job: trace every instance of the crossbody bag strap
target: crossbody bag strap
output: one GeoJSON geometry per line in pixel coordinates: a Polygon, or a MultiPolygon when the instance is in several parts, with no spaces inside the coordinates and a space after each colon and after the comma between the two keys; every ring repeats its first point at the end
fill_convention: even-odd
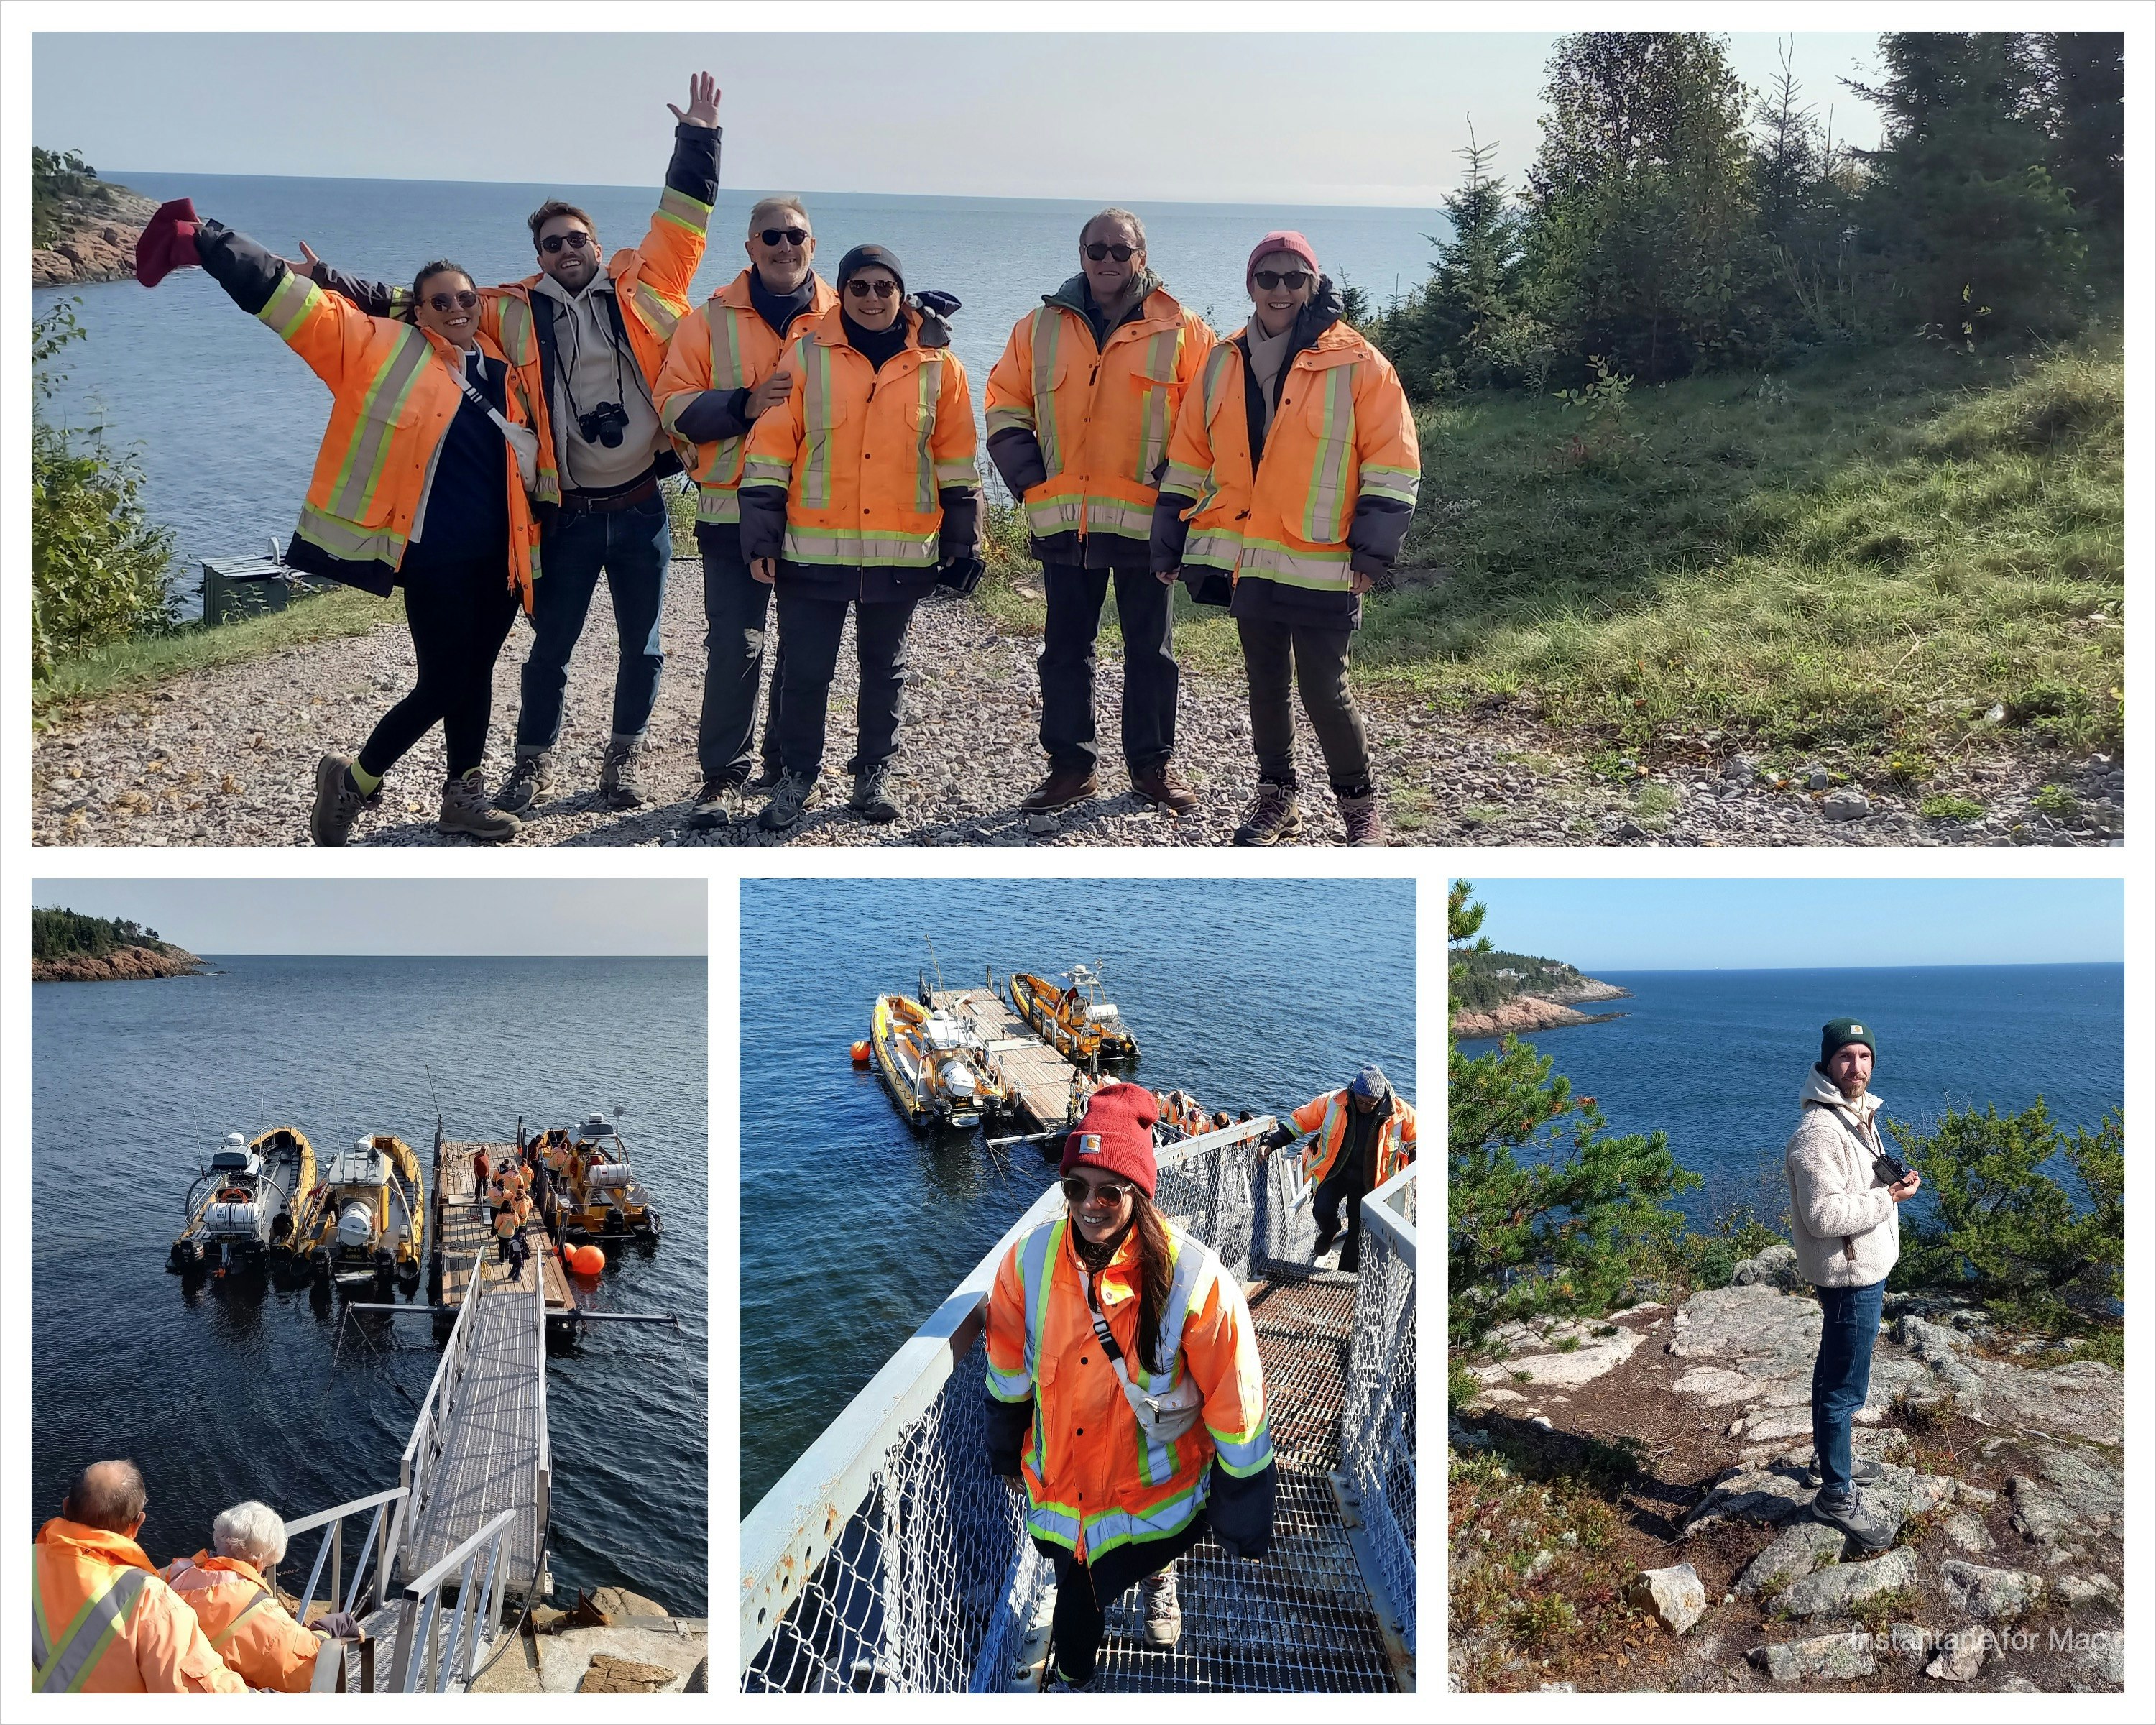
{"type": "Polygon", "coordinates": [[[1136,1385],[1128,1371],[1124,1353],[1105,1319],[1095,1295],[1093,1273],[1083,1271],[1082,1275],[1092,1327],[1143,1432],[1147,1417],[1142,1391],[1136,1385]]]}

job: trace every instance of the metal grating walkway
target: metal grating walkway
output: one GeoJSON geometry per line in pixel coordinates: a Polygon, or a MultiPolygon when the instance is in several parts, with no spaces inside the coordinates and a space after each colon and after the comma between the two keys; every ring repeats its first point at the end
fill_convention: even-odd
{"type": "Polygon", "coordinates": [[[1390,1692],[1398,1687],[1387,1647],[1327,1475],[1340,1467],[1340,1423],[1355,1320],[1355,1278],[1270,1267],[1274,1274],[1250,1282],[1247,1291],[1265,1373],[1269,1415],[1278,1460],[1279,1488],[1272,1549],[1261,1564],[1229,1559],[1208,1537],[1177,1565],[1183,1629],[1177,1648],[1166,1651],[1147,1646],[1141,1635],[1142,1594],[1132,1587],[1106,1613],[1107,1636],[1089,1692],[1390,1692]]]}

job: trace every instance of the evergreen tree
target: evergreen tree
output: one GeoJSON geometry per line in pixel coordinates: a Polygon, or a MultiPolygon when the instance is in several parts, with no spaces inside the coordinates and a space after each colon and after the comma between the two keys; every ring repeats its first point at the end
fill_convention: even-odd
{"type": "MultiPolygon", "coordinates": [[[[1666,1201],[1700,1182],[1671,1158],[1665,1133],[1604,1137],[1604,1118],[1590,1098],[1573,1099],[1568,1080],[1552,1074],[1553,1060],[1507,1037],[1497,1052],[1470,1060],[1449,1038],[1448,1245],[1449,1329],[1453,1345],[1472,1348],[1498,1325],[1513,1320],[1600,1315],[1623,1302],[1643,1254],[1666,1256],[1683,1219],[1666,1201]]],[[[1448,934],[1453,951],[1489,950],[1479,935],[1485,907],[1471,902],[1471,884],[1455,880],[1448,893],[1448,934]]]]}
{"type": "Polygon", "coordinates": [[[1882,146],[1862,154],[1872,171],[1865,224],[1910,323],[1954,341],[1973,343],[1990,331],[2046,331],[2071,322],[2084,251],[2072,203],[2049,170],[2054,148],[2046,127],[2045,70],[2034,38],[1999,33],[1900,32],[1881,36],[1886,77],[1876,88],[1851,85],[1886,111],[1882,146]]]}
{"type": "Polygon", "coordinates": [[[2052,146],[2048,165],[2053,179],[2066,193],[2081,220],[2093,263],[2107,275],[2119,270],[2124,237],[2123,119],[2124,36],[2118,33],[2046,33],[2035,39],[2052,146]]]}

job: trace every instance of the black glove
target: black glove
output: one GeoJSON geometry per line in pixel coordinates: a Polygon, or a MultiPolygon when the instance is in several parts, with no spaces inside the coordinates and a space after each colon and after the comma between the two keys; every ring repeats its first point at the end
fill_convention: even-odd
{"type": "Polygon", "coordinates": [[[315,1630],[334,1639],[358,1639],[364,1634],[357,1618],[345,1611],[331,1611],[317,1617],[311,1626],[315,1630]]]}
{"type": "Polygon", "coordinates": [[[1235,587],[1235,578],[1223,571],[1186,566],[1183,571],[1183,579],[1194,603],[1226,608],[1232,602],[1235,587]]]}
{"type": "Polygon", "coordinates": [[[1279,1122],[1265,1136],[1263,1142],[1266,1149],[1276,1149],[1293,1142],[1298,1135],[1296,1129],[1291,1123],[1279,1122]]]}
{"type": "Polygon", "coordinates": [[[985,562],[978,557],[957,558],[939,565],[936,578],[937,585],[952,589],[963,595],[972,594],[985,573],[985,562]]]}

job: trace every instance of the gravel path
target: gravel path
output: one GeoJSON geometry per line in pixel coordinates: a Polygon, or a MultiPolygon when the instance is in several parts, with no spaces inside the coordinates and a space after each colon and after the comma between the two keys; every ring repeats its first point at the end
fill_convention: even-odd
{"type": "MultiPolygon", "coordinates": [[[[699,834],[682,826],[700,780],[693,751],[703,656],[700,566],[675,562],[663,627],[670,662],[651,726],[644,778],[656,802],[624,814],[601,808],[593,793],[608,727],[615,639],[603,586],[573,661],[556,794],[529,817],[520,844],[907,844],[1226,845],[1255,781],[1242,680],[1184,670],[1177,762],[1203,800],[1178,821],[1130,797],[1119,759],[1104,767],[1101,799],[1030,821],[1015,805],[1042,773],[1034,640],[1004,633],[973,605],[942,597],[923,604],[914,621],[900,777],[906,814],[888,829],[863,824],[844,809],[855,685],[850,643],[842,649],[823,795],[798,829],[783,841],[746,824],[699,834]]],[[[2123,773],[2113,759],[1974,758],[1930,788],[1980,802],[1989,813],[1970,824],[1921,819],[1916,793],[1842,783],[1833,762],[1779,781],[1701,742],[1697,764],[1611,782],[1565,756],[1561,742],[1514,715],[1446,716],[1409,698],[1360,691],[1396,842],[1435,845],[2105,845],[2123,831],[2123,773]]],[[[33,745],[33,837],[39,845],[280,845],[305,844],[313,761],[327,748],[352,751],[412,680],[411,643],[398,627],[183,677],[59,718],[33,745]]],[[[379,812],[362,818],[355,843],[450,845],[434,827],[444,762],[437,729],[393,771],[379,812]]],[[[1337,842],[1342,830],[1313,737],[1298,711],[1299,761],[1305,781],[1305,843],[1337,842]]],[[[506,770],[528,629],[516,629],[497,673],[489,779],[506,770]]],[[[1111,757],[1122,666],[1103,660],[1096,700],[1111,757]]]]}

